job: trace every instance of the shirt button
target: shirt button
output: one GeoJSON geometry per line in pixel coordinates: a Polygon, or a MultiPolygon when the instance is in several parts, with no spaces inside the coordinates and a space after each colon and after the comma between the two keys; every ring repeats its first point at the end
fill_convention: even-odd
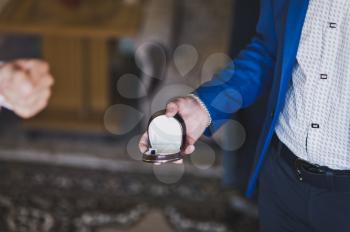
{"type": "Polygon", "coordinates": [[[311,126],[312,128],[317,129],[320,127],[319,124],[315,123],[312,123],[311,126]]]}
{"type": "Polygon", "coordinates": [[[326,74],[320,74],[320,79],[328,79],[328,75],[326,74]]]}
{"type": "Polygon", "coordinates": [[[334,22],[329,22],[329,27],[333,29],[335,29],[337,26],[338,25],[334,22]]]}

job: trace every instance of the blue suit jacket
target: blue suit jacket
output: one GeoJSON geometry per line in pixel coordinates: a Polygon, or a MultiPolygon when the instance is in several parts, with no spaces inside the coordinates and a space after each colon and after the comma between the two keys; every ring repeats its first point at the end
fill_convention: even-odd
{"type": "Polygon", "coordinates": [[[247,196],[251,196],[254,192],[258,176],[264,161],[275,127],[279,114],[283,108],[286,94],[292,74],[293,68],[296,62],[296,56],[309,1],[307,0],[261,0],[260,7],[260,16],[255,36],[251,42],[229,66],[214,77],[214,79],[204,84],[195,91],[207,107],[213,120],[213,124],[204,134],[209,135],[218,129],[223,123],[232,118],[232,114],[242,107],[247,107],[254,103],[265,86],[271,86],[268,108],[260,140],[258,145],[254,167],[247,190],[247,196]]]}

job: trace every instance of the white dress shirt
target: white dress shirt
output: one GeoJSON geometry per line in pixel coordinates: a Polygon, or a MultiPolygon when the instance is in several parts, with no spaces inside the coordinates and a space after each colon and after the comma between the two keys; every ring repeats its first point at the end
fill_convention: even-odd
{"type": "Polygon", "coordinates": [[[0,110],[2,106],[3,107],[8,109],[11,110],[12,110],[12,106],[8,103],[2,95],[0,95],[0,110]]]}
{"type": "Polygon", "coordinates": [[[285,105],[276,128],[277,136],[295,155],[311,163],[329,167],[335,169],[350,170],[350,0],[310,0],[308,10],[303,28],[295,66],[290,87],[287,93],[285,105]]]}

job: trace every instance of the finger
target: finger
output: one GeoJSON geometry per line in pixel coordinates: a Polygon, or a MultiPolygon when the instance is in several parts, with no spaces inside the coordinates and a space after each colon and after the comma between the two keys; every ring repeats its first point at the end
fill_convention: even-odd
{"type": "Polygon", "coordinates": [[[195,146],[194,145],[190,145],[188,146],[187,146],[184,152],[185,156],[186,155],[192,154],[195,150],[195,146]]]}
{"type": "Polygon", "coordinates": [[[178,106],[175,102],[171,102],[167,104],[166,109],[166,116],[169,117],[174,117],[178,112],[178,106]]]}
{"type": "Polygon", "coordinates": [[[141,153],[145,153],[147,150],[149,146],[148,141],[148,135],[146,131],[141,137],[139,143],[139,151],[140,149],[141,153]]]}
{"type": "Polygon", "coordinates": [[[7,81],[6,86],[2,94],[9,100],[15,102],[22,100],[23,100],[23,96],[24,97],[30,96],[33,92],[33,87],[32,83],[27,77],[24,72],[18,71],[16,71],[12,73],[12,78],[7,81]]]}
{"type": "Polygon", "coordinates": [[[37,111],[41,110],[46,106],[51,95],[51,93],[50,89],[44,89],[46,90],[42,90],[38,95],[35,100],[32,104],[34,109],[37,109],[37,111]]]}
{"type": "MultiPolygon", "coordinates": [[[[39,85],[34,86],[32,81],[22,72],[17,72],[17,73],[13,75],[13,79],[9,85],[8,83],[8,91],[5,91],[4,95],[9,96],[7,97],[11,99],[11,101],[18,101],[19,103],[23,103],[27,104],[27,102],[29,102],[34,98],[36,98],[44,92],[50,92],[50,88],[49,88],[53,83],[53,78],[49,75],[48,75],[44,78],[41,80],[39,85]]],[[[48,94],[44,94],[42,95],[47,95],[48,94]]]]}
{"type": "Polygon", "coordinates": [[[36,73],[41,73],[39,74],[48,73],[49,71],[49,67],[48,63],[42,60],[36,59],[19,59],[14,61],[14,64],[18,66],[23,69],[27,70],[28,71],[32,71],[36,73]]]}
{"type": "Polygon", "coordinates": [[[49,88],[44,88],[36,91],[32,94],[27,97],[19,99],[17,103],[19,106],[27,108],[34,108],[42,101],[47,101],[51,94],[51,92],[49,88]]]}
{"type": "Polygon", "coordinates": [[[50,87],[54,84],[54,80],[52,76],[49,74],[47,74],[43,76],[35,82],[35,87],[36,91],[37,89],[41,89],[50,87]]]}
{"type": "Polygon", "coordinates": [[[35,107],[38,103],[44,100],[48,100],[51,94],[51,92],[50,88],[44,88],[42,89],[36,90],[31,94],[28,96],[20,98],[16,103],[18,103],[16,104],[23,107],[30,108],[35,107]]]}
{"type": "Polygon", "coordinates": [[[1,65],[0,79],[1,87],[4,89],[8,88],[7,87],[7,86],[12,78],[12,76],[14,71],[14,67],[11,63],[7,63],[2,66],[1,65]]]}
{"type": "Polygon", "coordinates": [[[22,109],[21,114],[18,115],[25,119],[30,118],[36,115],[40,112],[47,106],[48,102],[47,100],[43,100],[41,101],[36,105],[35,104],[35,108],[25,110],[24,112],[22,109]]]}
{"type": "Polygon", "coordinates": [[[189,135],[187,135],[186,138],[186,145],[189,146],[190,145],[194,145],[196,141],[196,139],[189,135]]]}
{"type": "Polygon", "coordinates": [[[41,100],[36,104],[36,108],[35,109],[34,107],[33,116],[37,114],[46,108],[48,104],[48,98],[48,97],[41,100]]]}
{"type": "Polygon", "coordinates": [[[19,91],[24,95],[28,95],[32,92],[33,88],[33,85],[28,76],[25,72],[21,71],[15,71],[13,74],[12,82],[11,83],[11,87],[15,88],[19,91]]]}
{"type": "Polygon", "coordinates": [[[17,102],[17,104],[15,104],[14,111],[20,116],[24,118],[28,118],[34,116],[47,106],[48,100],[50,96],[51,92],[48,88],[31,96],[27,98],[17,102]]]}
{"type": "Polygon", "coordinates": [[[32,59],[30,60],[18,60],[14,62],[18,67],[25,71],[29,74],[30,78],[34,83],[39,82],[41,81],[42,77],[47,75],[49,72],[49,67],[48,63],[40,60],[32,59]]]}

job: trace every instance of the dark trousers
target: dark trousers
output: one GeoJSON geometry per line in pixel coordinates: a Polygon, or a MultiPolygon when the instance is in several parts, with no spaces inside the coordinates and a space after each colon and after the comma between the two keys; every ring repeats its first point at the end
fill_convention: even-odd
{"type": "Polygon", "coordinates": [[[278,147],[271,146],[269,153],[260,177],[259,192],[259,208],[261,232],[350,232],[350,192],[338,192],[314,187],[306,183],[300,182],[297,178],[295,171],[285,160],[281,155],[281,149],[278,147]]]}

